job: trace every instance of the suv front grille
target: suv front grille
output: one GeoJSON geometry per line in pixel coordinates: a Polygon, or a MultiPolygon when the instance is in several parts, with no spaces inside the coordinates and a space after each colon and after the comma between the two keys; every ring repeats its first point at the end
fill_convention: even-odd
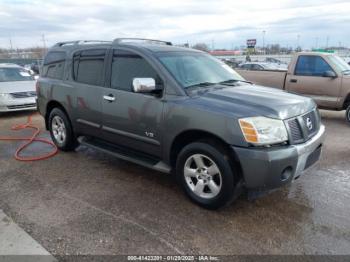
{"type": "Polygon", "coordinates": [[[299,124],[297,118],[296,118],[289,120],[288,123],[290,134],[290,135],[292,139],[295,143],[302,142],[303,142],[303,134],[299,124]]]}
{"type": "Polygon", "coordinates": [[[310,112],[301,116],[286,120],[286,124],[288,131],[290,139],[290,143],[293,144],[297,144],[305,142],[311,138],[318,132],[320,125],[320,121],[319,116],[317,112],[317,110],[314,110],[310,112]]]}
{"type": "Polygon", "coordinates": [[[21,98],[36,97],[36,95],[37,95],[35,91],[32,91],[28,92],[22,92],[10,93],[10,95],[14,98],[21,98]]]}

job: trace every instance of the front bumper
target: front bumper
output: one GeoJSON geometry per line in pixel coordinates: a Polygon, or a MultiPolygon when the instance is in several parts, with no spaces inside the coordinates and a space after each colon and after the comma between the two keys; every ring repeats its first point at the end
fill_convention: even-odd
{"type": "Polygon", "coordinates": [[[249,189],[260,190],[270,190],[284,185],[289,183],[294,179],[298,178],[302,174],[304,170],[308,168],[318,161],[320,156],[322,147],[325,137],[325,127],[321,124],[319,131],[315,136],[305,143],[296,145],[278,147],[262,148],[252,148],[232,147],[237,156],[241,166],[244,179],[245,187],[249,189]]]}
{"type": "Polygon", "coordinates": [[[29,97],[27,98],[21,98],[15,99],[11,98],[1,99],[0,102],[0,112],[8,112],[26,110],[36,110],[37,108],[36,101],[35,97],[29,97]]]}

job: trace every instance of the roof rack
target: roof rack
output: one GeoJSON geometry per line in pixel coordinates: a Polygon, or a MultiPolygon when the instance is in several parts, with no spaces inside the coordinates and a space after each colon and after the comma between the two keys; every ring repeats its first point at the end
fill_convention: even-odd
{"type": "Polygon", "coordinates": [[[112,43],[111,41],[93,40],[77,40],[75,41],[70,41],[60,42],[56,43],[53,47],[59,47],[72,45],[76,45],[93,44],[108,44],[112,43]]]}
{"type": "Polygon", "coordinates": [[[123,42],[144,42],[160,44],[168,45],[172,45],[172,43],[168,41],[157,40],[153,39],[135,38],[117,38],[113,40],[113,44],[119,44],[123,42]]]}

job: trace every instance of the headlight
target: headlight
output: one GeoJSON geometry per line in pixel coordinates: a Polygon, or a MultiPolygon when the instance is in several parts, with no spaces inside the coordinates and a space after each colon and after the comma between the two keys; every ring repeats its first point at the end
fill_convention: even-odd
{"type": "Polygon", "coordinates": [[[239,123],[245,139],[247,142],[256,145],[270,145],[284,142],[288,140],[288,136],[286,128],[282,120],[268,118],[266,117],[251,117],[239,119],[239,123]]]}
{"type": "Polygon", "coordinates": [[[0,98],[8,98],[11,96],[9,94],[5,93],[0,93],[0,98]]]}

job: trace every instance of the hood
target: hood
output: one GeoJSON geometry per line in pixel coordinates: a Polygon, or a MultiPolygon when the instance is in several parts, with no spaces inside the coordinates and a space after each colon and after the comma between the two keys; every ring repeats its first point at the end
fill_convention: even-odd
{"type": "Polygon", "coordinates": [[[199,97],[199,103],[211,107],[215,107],[227,113],[233,114],[237,117],[264,116],[272,118],[283,119],[287,119],[310,111],[316,107],[316,105],[312,99],[293,94],[278,89],[246,84],[248,85],[243,85],[228,87],[226,86],[221,89],[207,92],[199,97]]]}
{"type": "Polygon", "coordinates": [[[36,81],[32,80],[34,81],[18,81],[4,82],[0,82],[0,93],[9,93],[24,92],[35,91],[36,89],[35,87],[36,81]]]}

